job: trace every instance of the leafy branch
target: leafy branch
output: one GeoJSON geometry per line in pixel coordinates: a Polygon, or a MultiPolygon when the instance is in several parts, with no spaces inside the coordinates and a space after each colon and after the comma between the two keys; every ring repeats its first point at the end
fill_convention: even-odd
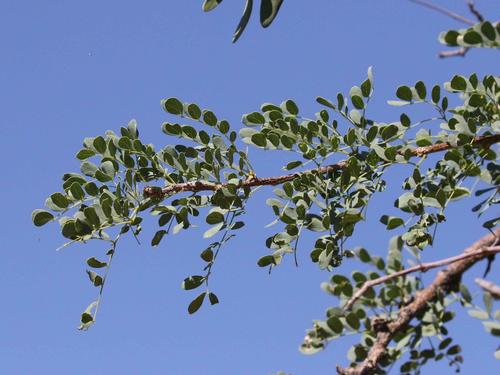
{"type": "MultiPolygon", "coordinates": [[[[271,186],[280,185],[286,182],[290,182],[304,174],[315,172],[322,174],[326,174],[345,169],[347,165],[347,161],[341,161],[337,163],[298,173],[293,173],[285,175],[261,178],[253,176],[246,180],[240,180],[236,186],[239,188],[248,188],[260,186],[271,186]]],[[[145,198],[163,199],[163,197],[182,192],[216,191],[229,185],[228,183],[216,184],[198,181],[184,183],[172,184],[162,188],[149,186],[145,187],[143,193],[145,198]]],[[[429,146],[419,147],[410,151],[412,157],[422,157],[429,154],[445,151],[457,147],[447,143],[440,143],[429,146]]],[[[489,136],[478,136],[473,139],[471,145],[475,147],[487,148],[493,144],[500,142],[500,134],[496,134],[489,136]]]]}

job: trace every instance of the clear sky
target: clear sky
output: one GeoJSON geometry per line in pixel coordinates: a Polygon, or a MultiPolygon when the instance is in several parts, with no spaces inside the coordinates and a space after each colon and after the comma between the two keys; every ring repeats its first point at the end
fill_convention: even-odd
{"type": "MultiPolygon", "coordinates": [[[[336,302],[320,290],[319,284],[330,277],[309,262],[309,246],[302,247],[297,269],[289,259],[270,276],[255,263],[266,251],[264,239],[273,232],[262,227],[273,219],[272,211],[262,204],[272,191],[263,188],[249,207],[246,229],[225,248],[216,267],[213,284],[222,302],[215,307],[204,306],[198,314],[189,317],[185,308],[194,294],[180,289],[182,278],[199,273],[203,266],[198,255],[207,242],[201,238],[203,227],[164,239],[160,247],[152,250],[148,244],[156,224],[144,232],[141,247],[129,240],[122,244],[113,264],[97,323],[87,332],[76,331],[80,314],[96,295],[85,274],[85,258],[105,252],[101,246],[75,246],[58,253],[54,251],[63,242],[57,224],[37,230],[31,224],[31,210],[42,206],[46,197],[60,188],[60,177],[66,172],[80,169],[75,156],[84,137],[102,134],[108,129],[116,130],[133,118],[137,119],[143,138],[159,147],[174,141],[160,132],[160,124],[169,118],[160,108],[160,99],[173,96],[202,105],[229,119],[237,128],[242,114],[258,109],[261,103],[293,98],[311,117],[319,108],[313,99],[319,95],[330,97],[363,81],[369,65],[375,66],[376,91],[370,114],[383,122],[399,118],[398,111],[385,105],[400,84],[412,84],[420,79],[433,84],[449,80],[454,73],[499,74],[499,51],[473,51],[464,58],[440,60],[435,57],[442,47],[437,41],[438,32],[463,25],[406,1],[373,0],[285,1],[276,22],[266,31],[258,26],[257,11],[239,42],[232,46],[230,37],[240,17],[244,1],[225,1],[214,13],[203,14],[200,1],[122,1],[2,0],[0,4],[0,149],[4,152],[0,190],[3,195],[0,288],[3,303],[0,315],[0,374],[268,374],[282,370],[295,374],[333,374],[335,364],[347,364],[346,349],[353,340],[339,341],[315,356],[304,356],[297,351],[306,329],[336,302]]],[[[484,374],[498,373],[500,365],[491,355],[499,342],[486,334],[480,322],[461,313],[449,329],[464,347],[464,375],[482,369],[484,374]]],[[[471,211],[474,200],[451,207],[449,221],[441,228],[436,246],[426,252],[425,260],[452,256],[485,233],[471,211]]],[[[352,245],[363,245],[378,254],[385,254],[389,236],[378,222],[382,207],[391,206],[402,182],[395,178],[393,194],[376,199],[369,219],[352,245]]],[[[275,157],[256,168],[261,176],[279,173],[284,161],[275,157]]],[[[477,0],[478,8],[493,19],[500,15],[500,1],[477,0]]],[[[450,0],[437,2],[465,14],[465,1],[450,0]]],[[[424,373],[452,372],[444,362],[424,369],[424,373]]],[[[479,265],[465,277],[470,281],[485,269],[479,265]]],[[[499,283],[497,260],[490,279],[499,283]]],[[[353,266],[348,264],[337,272],[349,273],[353,266]]],[[[266,161],[261,153],[254,154],[261,163],[266,161]]]]}

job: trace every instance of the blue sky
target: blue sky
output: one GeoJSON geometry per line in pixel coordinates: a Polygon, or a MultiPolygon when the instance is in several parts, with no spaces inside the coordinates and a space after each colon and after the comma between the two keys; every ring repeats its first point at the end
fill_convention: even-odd
{"type": "MultiPolygon", "coordinates": [[[[289,260],[270,276],[255,263],[266,251],[263,240],[272,232],[262,227],[273,219],[271,210],[262,204],[272,191],[263,189],[249,206],[246,229],[224,250],[215,270],[214,288],[222,303],[190,317],[185,310],[193,294],[180,289],[181,280],[203,268],[198,254],[206,245],[201,228],[164,239],[161,246],[152,250],[148,244],[156,224],[145,230],[141,247],[130,241],[124,242],[115,258],[97,322],[87,333],[76,331],[80,313],[95,296],[85,273],[84,259],[106,251],[97,245],[75,246],[56,253],[55,249],[63,242],[56,225],[38,230],[31,225],[31,210],[42,206],[46,197],[59,189],[62,173],[80,169],[75,156],[84,137],[102,134],[108,129],[115,130],[135,117],[143,138],[159,147],[174,141],[160,132],[160,124],[168,118],[160,107],[160,99],[173,96],[211,108],[238,128],[241,114],[257,110],[261,103],[293,98],[311,117],[319,108],[313,100],[318,95],[330,97],[364,80],[368,66],[375,66],[376,91],[370,114],[383,122],[399,118],[398,111],[385,105],[400,84],[411,84],[420,79],[432,84],[446,81],[455,73],[499,74],[499,51],[473,51],[464,59],[437,60],[436,55],[443,48],[437,41],[438,32],[463,25],[406,1],[286,1],[275,23],[266,31],[258,27],[256,13],[237,45],[229,43],[243,7],[243,1],[225,1],[214,13],[203,14],[200,1],[46,1],[0,1],[0,145],[4,155],[0,188],[4,201],[0,221],[3,231],[0,281],[3,303],[0,322],[0,372],[7,374],[111,374],[268,374],[282,370],[295,374],[332,374],[335,364],[347,364],[346,351],[351,340],[335,343],[316,356],[304,356],[297,351],[305,332],[335,302],[318,288],[330,275],[309,263],[308,246],[303,246],[298,269],[289,260]]],[[[429,260],[451,256],[484,234],[479,222],[469,210],[474,204],[470,201],[451,207],[449,220],[440,230],[438,241],[424,256],[429,260]]],[[[498,343],[484,332],[480,322],[467,317],[450,325],[453,335],[464,345],[464,374],[480,369],[489,374],[500,369],[492,354],[498,343]]],[[[356,243],[384,255],[389,236],[377,222],[384,208],[397,197],[400,181],[395,173],[394,190],[376,201],[356,243]]],[[[255,152],[258,175],[278,174],[285,161],[255,152]]],[[[477,0],[478,8],[493,19],[500,14],[500,3],[495,0],[477,0]]],[[[465,14],[465,1],[435,1],[465,14]]],[[[427,368],[425,373],[452,372],[445,363],[427,368]]],[[[470,281],[484,270],[479,265],[465,278],[470,281]]],[[[500,282],[497,263],[490,279],[500,282]]],[[[338,272],[350,273],[352,266],[347,265],[338,272]]]]}

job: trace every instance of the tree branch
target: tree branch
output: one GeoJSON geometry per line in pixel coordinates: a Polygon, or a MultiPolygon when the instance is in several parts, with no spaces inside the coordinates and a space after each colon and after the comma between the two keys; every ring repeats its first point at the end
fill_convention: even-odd
{"type": "Polygon", "coordinates": [[[475,4],[473,0],[468,0],[468,7],[470,12],[476,17],[479,22],[483,22],[485,20],[483,15],[476,9],[475,4]]]}
{"type": "MultiPolygon", "coordinates": [[[[432,262],[420,264],[407,269],[402,270],[376,279],[365,282],[359,290],[348,300],[343,309],[345,311],[349,311],[357,300],[358,300],[371,288],[377,285],[379,285],[391,280],[416,272],[425,272],[429,270],[451,264],[462,260],[481,255],[482,257],[499,253],[500,251],[500,246],[495,246],[493,247],[485,248],[478,252],[470,253],[463,253],[463,254],[432,262]]],[[[482,280],[483,282],[487,281],[482,280]]]]}
{"type": "Polygon", "coordinates": [[[464,47],[462,47],[460,48],[448,51],[441,51],[438,55],[439,58],[460,57],[464,57],[470,49],[471,48],[464,47]]]}
{"type": "Polygon", "coordinates": [[[477,278],[476,277],[475,281],[482,289],[491,294],[494,299],[500,299],[500,286],[497,285],[492,282],[483,279],[477,278]]]}
{"type": "MultiPolygon", "coordinates": [[[[475,22],[469,19],[451,11],[447,9],[434,4],[432,2],[425,0],[408,0],[410,1],[438,12],[443,14],[451,18],[471,26],[475,24],[475,22]]],[[[473,8],[475,11],[474,4],[472,4],[472,9],[470,3],[469,1],[469,10],[470,8],[472,13],[473,8]]]]}
{"type": "Polygon", "coordinates": [[[378,367],[380,361],[385,354],[389,344],[397,333],[405,328],[412,319],[418,314],[428,308],[428,303],[434,299],[439,293],[448,293],[453,289],[457,282],[466,271],[476,263],[486,258],[492,252],[485,249],[497,248],[498,239],[500,235],[500,228],[497,228],[494,232],[482,238],[466,249],[462,253],[471,255],[452,263],[445,269],[440,271],[430,285],[422,290],[416,293],[414,300],[401,308],[395,320],[386,322],[384,326],[385,329],[378,332],[375,341],[366,358],[363,362],[352,368],[342,368],[337,365],[337,372],[341,375],[367,375],[374,374],[378,367]]]}
{"type": "MultiPolygon", "coordinates": [[[[229,184],[217,184],[206,181],[192,181],[176,184],[172,184],[162,188],[156,187],[145,187],[143,193],[144,197],[149,197],[158,199],[162,199],[172,194],[183,192],[216,191],[228,185],[229,184]]],[[[304,173],[312,172],[313,170],[308,171],[279,176],[263,178],[254,177],[244,181],[240,181],[239,188],[246,188],[260,186],[272,186],[282,184],[286,182],[292,181],[304,173]]],[[[455,147],[448,143],[440,143],[428,146],[413,149],[411,153],[413,157],[420,157],[429,154],[445,151],[455,147]]],[[[500,134],[488,136],[479,136],[474,139],[472,143],[473,147],[480,147],[487,148],[495,143],[500,142],[500,134]]],[[[316,169],[321,174],[325,174],[330,172],[344,169],[347,166],[346,161],[341,161],[337,163],[316,169]]]]}

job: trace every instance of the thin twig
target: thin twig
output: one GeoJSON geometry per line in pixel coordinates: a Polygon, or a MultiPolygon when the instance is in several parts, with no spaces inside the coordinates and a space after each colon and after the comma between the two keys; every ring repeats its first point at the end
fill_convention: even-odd
{"type": "Polygon", "coordinates": [[[416,293],[414,299],[400,309],[395,319],[384,322],[383,329],[378,331],[374,342],[367,356],[363,362],[352,368],[343,368],[337,365],[337,372],[341,375],[365,375],[374,374],[379,367],[380,362],[386,353],[388,346],[397,333],[405,329],[411,320],[417,315],[429,308],[429,302],[433,300],[439,293],[449,293],[456,288],[457,283],[465,272],[476,263],[488,257],[488,252],[484,250],[492,247],[497,248],[496,244],[498,236],[500,236],[500,228],[497,228],[495,231],[477,241],[463,252],[465,254],[475,254],[458,261],[453,262],[445,269],[440,271],[430,285],[416,293]]]}
{"type": "MultiPolygon", "coordinates": [[[[162,188],[156,187],[145,187],[143,193],[144,197],[149,197],[158,199],[162,199],[170,195],[181,192],[216,191],[227,186],[227,183],[222,184],[218,184],[206,181],[193,181],[189,182],[172,184],[162,188]]],[[[286,182],[292,181],[305,173],[316,171],[321,174],[330,173],[336,171],[343,170],[347,165],[346,161],[340,161],[340,162],[309,171],[289,174],[280,176],[261,178],[254,177],[244,181],[240,181],[239,188],[247,188],[259,186],[272,186],[282,184],[286,182]]],[[[455,147],[448,143],[440,143],[429,146],[415,148],[411,151],[411,155],[415,157],[420,157],[430,154],[445,151],[455,147]]],[[[500,142],[500,134],[496,134],[489,136],[483,136],[475,137],[472,143],[473,146],[486,148],[495,143],[500,142]]]]}
{"type": "Polygon", "coordinates": [[[434,4],[432,2],[425,0],[408,0],[410,1],[428,8],[440,13],[441,13],[451,18],[464,23],[471,26],[475,24],[475,22],[465,17],[451,11],[447,9],[434,4]]]}
{"type": "Polygon", "coordinates": [[[497,285],[492,282],[483,279],[477,278],[476,277],[475,281],[482,289],[491,294],[494,299],[500,299],[500,286],[497,285]]]}
{"type": "Polygon", "coordinates": [[[483,22],[485,20],[483,15],[476,9],[475,4],[473,0],[468,0],[468,4],[467,4],[470,11],[477,19],[479,22],[483,22]]]}
{"type": "Polygon", "coordinates": [[[448,51],[441,51],[438,55],[439,58],[460,57],[464,57],[470,49],[471,48],[466,47],[462,47],[460,48],[448,51]]]}
{"type": "Polygon", "coordinates": [[[466,259],[473,257],[483,257],[486,255],[492,255],[500,252],[500,246],[495,246],[482,249],[479,251],[471,253],[464,253],[460,255],[451,257],[437,261],[417,265],[410,268],[365,282],[361,288],[353,295],[345,305],[343,309],[347,311],[351,309],[355,302],[359,300],[369,289],[373,287],[414,272],[425,272],[429,270],[447,265],[466,259]]]}

